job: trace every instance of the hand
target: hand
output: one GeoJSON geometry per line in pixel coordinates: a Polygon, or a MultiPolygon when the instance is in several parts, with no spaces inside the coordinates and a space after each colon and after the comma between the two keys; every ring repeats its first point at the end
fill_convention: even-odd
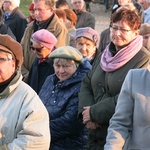
{"type": "Polygon", "coordinates": [[[89,120],[86,124],[86,127],[89,129],[95,129],[99,127],[100,127],[97,123],[90,121],[89,120]]]}
{"type": "Polygon", "coordinates": [[[90,119],[90,106],[86,106],[88,107],[83,107],[84,109],[83,113],[82,111],[83,119],[83,123],[85,124],[92,119],[90,119]]]}

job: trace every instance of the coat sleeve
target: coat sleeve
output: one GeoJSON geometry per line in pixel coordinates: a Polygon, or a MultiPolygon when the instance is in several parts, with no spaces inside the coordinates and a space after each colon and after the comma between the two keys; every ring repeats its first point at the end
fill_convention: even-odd
{"type": "Polygon", "coordinates": [[[131,131],[132,127],[132,122],[134,105],[134,101],[132,93],[132,86],[133,82],[132,72],[129,72],[123,84],[120,94],[118,98],[118,102],[117,104],[115,113],[110,121],[110,125],[108,129],[108,132],[107,141],[105,145],[105,150],[122,150],[123,146],[124,146],[125,142],[129,136],[129,132],[131,131]]]}
{"type": "Polygon", "coordinates": [[[22,105],[22,108],[20,109],[20,113],[18,117],[18,121],[16,127],[16,137],[12,142],[12,143],[7,144],[9,150],[10,149],[16,149],[20,150],[23,149],[34,150],[32,149],[41,150],[48,150],[50,145],[50,138],[49,121],[49,117],[47,111],[45,107],[37,95],[30,91],[30,93],[26,94],[26,96],[22,105]]]}

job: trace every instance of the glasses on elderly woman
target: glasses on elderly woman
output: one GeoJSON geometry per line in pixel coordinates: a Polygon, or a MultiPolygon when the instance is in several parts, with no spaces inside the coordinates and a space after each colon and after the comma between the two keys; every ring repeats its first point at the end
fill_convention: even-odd
{"type": "Polygon", "coordinates": [[[0,57],[0,63],[3,62],[13,60],[10,58],[6,58],[0,57]]]}
{"type": "Polygon", "coordinates": [[[37,52],[41,52],[41,50],[45,47],[36,48],[32,46],[29,47],[33,50],[36,50],[37,52]]]}
{"type": "Polygon", "coordinates": [[[124,28],[119,28],[114,26],[110,26],[110,27],[114,32],[119,31],[122,33],[127,33],[133,30],[122,29],[124,28]]]}

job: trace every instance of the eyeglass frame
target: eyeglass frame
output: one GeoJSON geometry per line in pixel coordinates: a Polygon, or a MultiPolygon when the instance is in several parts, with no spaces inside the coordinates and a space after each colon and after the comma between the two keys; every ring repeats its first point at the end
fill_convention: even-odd
{"type": "Polygon", "coordinates": [[[12,58],[6,58],[0,57],[0,62],[3,62],[12,60],[12,58]]]}
{"type": "Polygon", "coordinates": [[[115,32],[119,30],[119,31],[123,33],[127,33],[133,30],[129,30],[120,28],[114,27],[111,25],[110,28],[112,28],[115,32]]]}
{"type": "Polygon", "coordinates": [[[36,50],[37,52],[41,52],[41,50],[45,47],[43,46],[39,48],[36,48],[32,46],[29,47],[34,51],[36,50]]]}

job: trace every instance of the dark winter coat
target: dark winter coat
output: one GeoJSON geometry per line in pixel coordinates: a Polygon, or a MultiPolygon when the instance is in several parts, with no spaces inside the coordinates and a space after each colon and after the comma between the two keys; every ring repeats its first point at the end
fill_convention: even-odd
{"type": "Polygon", "coordinates": [[[80,64],[76,72],[74,73],[72,77],[64,81],[60,82],[56,76],[55,74],[48,77],[45,82],[39,94],[40,97],[43,102],[49,113],[50,119],[51,143],[51,145],[50,150],[85,150],[86,138],[85,126],[81,123],[83,122],[77,118],[78,106],[78,92],[79,92],[82,79],[85,75],[91,68],[91,66],[88,60],[87,59],[81,64],[80,64]]]}
{"type": "Polygon", "coordinates": [[[48,76],[54,73],[53,64],[53,60],[49,59],[48,59],[45,61],[39,64],[38,63],[38,58],[35,58],[35,59],[29,72],[27,83],[29,85],[34,89],[36,93],[40,93],[39,92],[47,77],[48,76]]]}
{"type": "Polygon", "coordinates": [[[20,42],[22,38],[26,27],[28,22],[27,21],[26,17],[20,12],[18,8],[15,8],[12,12],[8,18],[7,19],[5,15],[5,19],[4,23],[9,26],[11,30],[15,36],[18,42],[20,42]]]}
{"type": "Polygon", "coordinates": [[[0,34],[7,34],[11,36],[12,38],[16,40],[16,38],[9,27],[7,25],[3,24],[1,24],[0,27],[0,34]]]}
{"type": "Polygon", "coordinates": [[[76,13],[77,17],[77,20],[75,28],[76,26],[76,30],[78,28],[90,27],[94,29],[95,29],[95,18],[92,14],[88,12],[83,9],[84,10],[79,11],[81,12],[76,13]]]}
{"type": "Polygon", "coordinates": [[[113,114],[114,114],[118,96],[125,77],[130,69],[139,68],[144,68],[148,66],[150,58],[150,54],[147,49],[143,47],[134,57],[123,66],[121,68],[116,70],[112,72],[106,72],[100,67],[100,63],[101,55],[99,55],[95,61],[92,68],[89,72],[83,79],[79,95],[79,113],[78,111],[79,116],[82,116],[83,108],[83,107],[87,106],[91,106],[90,109],[90,117],[93,122],[95,122],[100,125],[100,127],[94,130],[89,130],[89,134],[88,149],[91,150],[103,150],[105,142],[106,142],[107,129],[109,125],[109,121],[113,114]]]}

